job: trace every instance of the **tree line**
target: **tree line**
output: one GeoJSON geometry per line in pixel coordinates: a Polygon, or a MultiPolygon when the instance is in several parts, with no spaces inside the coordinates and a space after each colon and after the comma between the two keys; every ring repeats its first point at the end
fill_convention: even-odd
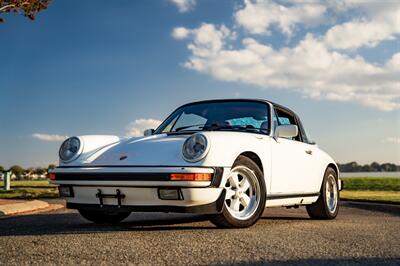
{"type": "Polygon", "coordinates": [[[351,163],[340,164],[338,163],[339,170],[342,172],[400,172],[400,165],[398,165],[391,163],[386,163],[380,164],[376,162],[374,162],[370,164],[360,165],[356,162],[349,162],[351,163]]]}
{"type": "Polygon", "coordinates": [[[40,176],[45,175],[47,174],[49,170],[56,168],[56,164],[49,164],[47,168],[43,167],[34,167],[26,168],[26,169],[19,165],[14,165],[8,169],[6,169],[2,166],[0,166],[0,173],[7,171],[11,171],[18,179],[22,179],[26,176],[36,175],[40,176]]]}

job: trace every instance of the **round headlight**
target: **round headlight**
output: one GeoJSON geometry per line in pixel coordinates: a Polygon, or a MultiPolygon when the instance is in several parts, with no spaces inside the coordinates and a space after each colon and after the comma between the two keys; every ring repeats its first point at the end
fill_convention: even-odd
{"type": "Polygon", "coordinates": [[[207,154],[209,146],[207,138],[204,135],[200,134],[195,134],[191,136],[184,142],[182,151],[184,159],[189,162],[196,162],[204,158],[207,154]]]}
{"type": "Polygon", "coordinates": [[[60,148],[59,152],[59,156],[61,160],[65,162],[69,162],[77,158],[79,155],[80,150],[81,146],[81,142],[79,138],[75,137],[71,137],[63,142],[60,148]]]}

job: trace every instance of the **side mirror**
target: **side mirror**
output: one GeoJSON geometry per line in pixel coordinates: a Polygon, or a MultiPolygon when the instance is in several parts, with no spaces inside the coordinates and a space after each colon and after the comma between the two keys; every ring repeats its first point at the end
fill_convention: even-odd
{"type": "Polygon", "coordinates": [[[298,134],[298,129],[297,125],[279,125],[276,129],[275,133],[276,137],[288,138],[292,138],[297,136],[298,134]]]}
{"type": "Polygon", "coordinates": [[[150,136],[154,134],[155,130],[153,129],[148,129],[144,131],[144,136],[150,136]]]}

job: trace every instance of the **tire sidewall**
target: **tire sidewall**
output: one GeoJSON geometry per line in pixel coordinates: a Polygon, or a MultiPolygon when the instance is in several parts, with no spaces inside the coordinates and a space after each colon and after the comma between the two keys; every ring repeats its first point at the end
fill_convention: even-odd
{"type": "Polygon", "coordinates": [[[326,215],[331,219],[333,219],[337,216],[339,209],[340,195],[338,183],[338,176],[336,172],[336,171],[329,167],[325,172],[324,178],[321,190],[321,195],[323,202],[326,215]],[[337,193],[337,205],[335,211],[333,213],[329,211],[328,203],[325,196],[326,190],[326,182],[328,181],[328,177],[331,175],[333,175],[335,179],[336,183],[337,193]]]}
{"type": "Polygon", "coordinates": [[[256,210],[253,215],[246,219],[242,220],[237,219],[231,215],[224,202],[222,214],[229,224],[233,227],[241,228],[242,227],[248,227],[252,225],[257,222],[263,213],[265,208],[266,198],[266,189],[264,177],[261,171],[255,162],[248,158],[241,155],[235,162],[232,167],[232,169],[238,166],[243,166],[248,168],[254,172],[256,176],[260,186],[260,201],[258,206],[256,210]]]}

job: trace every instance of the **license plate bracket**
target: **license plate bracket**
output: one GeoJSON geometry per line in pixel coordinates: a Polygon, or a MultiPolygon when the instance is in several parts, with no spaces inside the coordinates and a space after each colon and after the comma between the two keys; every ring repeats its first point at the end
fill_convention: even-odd
{"type": "Polygon", "coordinates": [[[105,206],[104,205],[104,199],[108,198],[112,198],[117,199],[118,208],[121,208],[122,204],[122,199],[124,199],[126,197],[124,193],[123,195],[119,189],[116,189],[116,194],[104,194],[101,189],[98,189],[96,194],[96,198],[99,198],[100,206],[101,207],[105,206]]]}

